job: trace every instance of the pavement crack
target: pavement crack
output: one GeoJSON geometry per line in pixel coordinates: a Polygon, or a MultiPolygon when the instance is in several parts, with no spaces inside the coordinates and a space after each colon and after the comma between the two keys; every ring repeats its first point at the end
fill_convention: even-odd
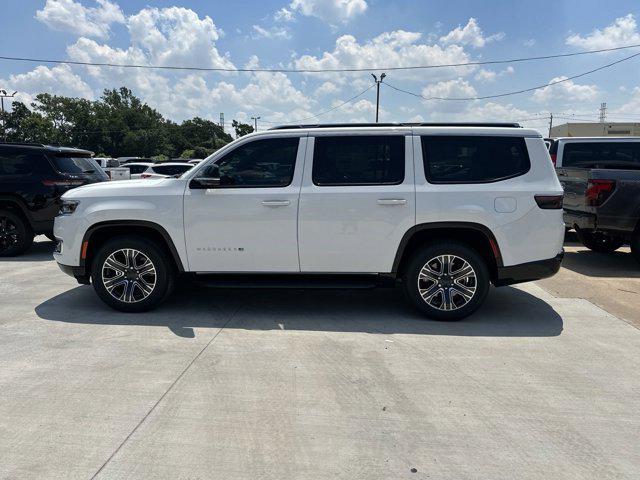
{"type": "Polygon", "coordinates": [[[94,480],[104,469],[146,420],[155,410],[162,401],[200,357],[205,351],[216,339],[219,335],[229,324],[236,316],[241,307],[240,305],[229,317],[226,322],[222,325],[216,333],[194,357],[169,386],[137,424],[99,468],[90,478],[90,480],[94,480]]]}

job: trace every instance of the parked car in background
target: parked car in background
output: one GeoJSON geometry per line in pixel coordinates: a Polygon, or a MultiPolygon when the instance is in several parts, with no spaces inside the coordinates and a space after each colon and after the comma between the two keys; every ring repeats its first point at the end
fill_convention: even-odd
{"type": "Polygon", "coordinates": [[[65,214],[56,218],[55,233],[60,245],[54,256],[61,269],[83,283],[92,283],[98,296],[111,307],[124,311],[143,311],[155,307],[170,294],[179,274],[187,274],[213,286],[256,285],[347,288],[402,285],[410,301],[426,316],[444,320],[459,320],[480,308],[492,284],[500,286],[547,277],[559,271],[563,248],[562,191],[540,133],[512,125],[376,125],[288,127],[242,136],[179,178],[111,183],[70,192],[64,198],[65,214]]]}
{"type": "Polygon", "coordinates": [[[117,157],[116,159],[119,163],[119,165],[123,165],[127,163],[137,162],[140,161],[145,161],[139,157],[117,157]]]}
{"type": "Polygon", "coordinates": [[[596,138],[592,137],[584,138],[573,137],[554,141],[551,153],[555,156],[558,176],[565,192],[564,211],[565,226],[575,229],[579,239],[587,248],[599,252],[612,252],[626,243],[630,243],[633,255],[640,262],[640,137],[596,138]]]}
{"type": "Polygon", "coordinates": [[[108,168],[115,168],[120,166],[120,162],[117,160],[113,158],[105,157],[94,157],[92,158],[104,171],[108,168]]]}
{"type": "Polygon", "coordinates": [[[77,149],[47,146],[39,144],[0,143],[0,256],[14,256],[22,253],[30,247],[36,234],[44,234],[53,240],[53,227],[54,219],[60,208],[60,197],[69,190],[79,186],[108,180],[107,176],[91,158],[92,152],[77,149]]]}
{"type": "Polygon", "coordinates": [[[164,163],[157,163],[149,166],[140,176],[140,178],[164,178],[178,176],[193,168],[193,165],[189,163],[175,162],[166,162],[164,163]]]}
{"type": "Polygon", "coordinates": [[[150,166],[154,164],[150,162],[132,162],[130,163],[123,163],[122,167],[129,169],[131,179],[140,179],[141,174],[150,166]]]}
{"type": "Polygon", "coordinates": [[[203,161],[203,159],[192,159],[187,162],[192,165],[197,165],[203,161]]]}

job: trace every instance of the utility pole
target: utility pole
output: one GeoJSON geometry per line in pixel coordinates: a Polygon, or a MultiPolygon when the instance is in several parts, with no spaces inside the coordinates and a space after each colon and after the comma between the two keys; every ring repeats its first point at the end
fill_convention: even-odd
{"type": "Polygon", "coordinates": [[[380,92],[380,85],[385,77],[386,77],[386,73],[381,73],[379,81],[378,78],[375,74],[371,74],[374,79],[377,88],[376,99],[376,113],[375,122],[378,123],[379,119],[379,114],[380,92]]]}
{"type": "Polygon", "coordinates": [[[220,115],[220,120],[219,122],[220,126],[224,132],[225,125],[224,122],[224,113],[221,112],[220,115]]]}
{"type": "Polygon", "coordinates": [[[258,130],[258,126],[257,122],[261,117],[262,116],[257,116],[255,117],[251,117],[251,118],[254,122],[254,131],[257,132],[258,130]]]}
{"type": "Polygon", "coordinates": [[[553,125],[553,113],[550,113],[549,131],[548,137],[550,138],[551,136],[551,132],[553,125]]]}
{"type": "Polygon", "coordinates": [[[5,141],[6,139],[5,122],[4,113],[5,115],[4,102],[4,98],[13,98],[17,93],[17,91],[15,91],[11,94],[9,95],[6,90],[2,89],[0,89],[0,101],[2,116],[2,140],[5,141]]]}
{"type": "Polygon", "coordinates": [[[600,107],[599,114],[599,119],[600,123],[605,123],[606,119],[606,114],[607,106],[606,102],[602,102],[600,107]]]}

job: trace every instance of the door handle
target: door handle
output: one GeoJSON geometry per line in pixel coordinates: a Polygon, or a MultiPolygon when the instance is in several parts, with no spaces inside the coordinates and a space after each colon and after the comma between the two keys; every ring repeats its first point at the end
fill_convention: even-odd
{"type": "Polygon", "coordinates": [[[265,200],[261,202],[262,205],[270,207],[288,206],[291,202],[288,200],[265,200]]]}
{"type": "Polygon", "coordinates": [[[403,205],[407,204],[407,200],[405,199],[391,198],[389,199],[379,199],[377,200],[377,204],[382,205],[403,205]]]}

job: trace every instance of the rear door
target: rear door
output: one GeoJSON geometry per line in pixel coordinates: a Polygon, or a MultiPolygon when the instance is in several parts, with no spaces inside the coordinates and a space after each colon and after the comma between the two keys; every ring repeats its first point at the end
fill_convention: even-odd
{"type": "Polygon", "coordinates": [[[390,272],[398,246],[404,233],[415,224],[415,196],[413,158],[410,138],[404,131],[391,130],[378,133],[353,135],[345,134],[320,133],[310,137],[307,149],[307,159],[301,192],[298,229],[301,271],[308,272],[376,273],[390,272]]]}

